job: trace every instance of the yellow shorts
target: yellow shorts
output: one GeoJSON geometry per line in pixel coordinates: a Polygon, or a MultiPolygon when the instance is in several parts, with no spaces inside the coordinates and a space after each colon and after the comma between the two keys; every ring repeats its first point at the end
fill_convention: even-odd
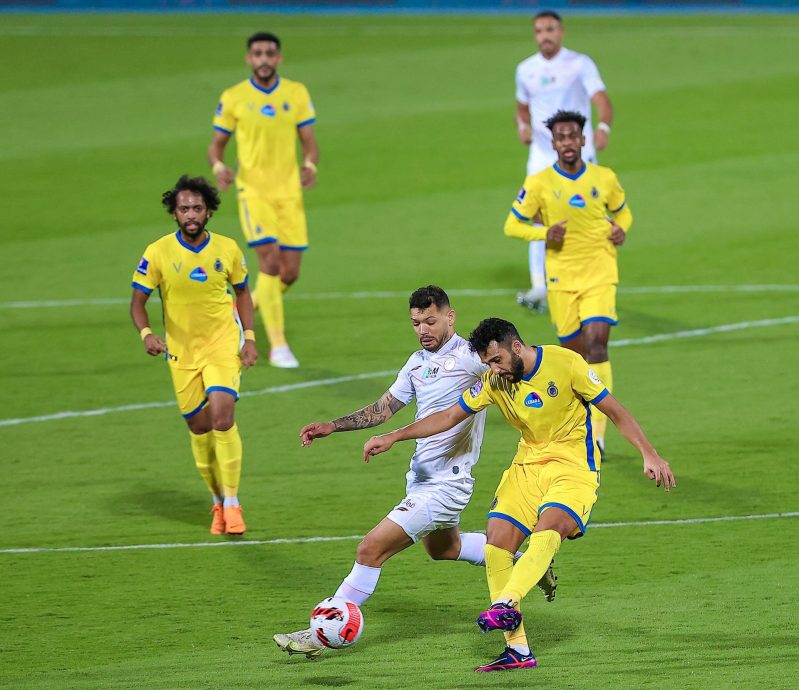
{"type": "Polygon", "coordinates": [[[180,410],[184,418],[189,419],[201,411],[208,401],[208,394],[217,391],[230,393],[237,401],[239,396],[241,362],[239,356],[233,356],[226,359],[222,359],[198,369],[181,369],[174,367],[170,367],[173,385],[180,410]]]}
{"type": "Polygon", "coordinates": [[[557,461],[543,463],[512,463],[509,469],[504,472],[487,517],[504,519],[512,523],[527,536],[531,534],[537,523],[540,514],[549,507],[557,507],[572,515],[578,526],[568,538],[576,538],[583,535],[589,523],[592,509],[597,499],[600,479],[598,471],[582,470],[557,461]]]}
{"type": "Polygon", "coordinates": [[[618,323],[616,311],[616,285],[608,284],[590,288],[584,291],[571,292],[547,290],[547,298],[551,319],[558,337],[561,342],[569,340],[579,335],[584,324],[596,321],[601,321],[614,325],[618,323]]]}
{"type": "Polygon", "coordinates": [[[308,237],[306,217],[302,198],[271,200],[253,194],[239,188],[238,194],[240,223],[249,247],[277,243],[282,250],[305,251],[308,247],[308,237]]]}

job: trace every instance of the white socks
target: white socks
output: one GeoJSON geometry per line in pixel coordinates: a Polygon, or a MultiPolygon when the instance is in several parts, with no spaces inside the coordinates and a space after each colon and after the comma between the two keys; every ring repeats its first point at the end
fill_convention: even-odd
{"type": "Polygon", "coordinates": [[[235,507],[239,507],[240,505],[237,497],[228,497],[224,497],[223,506],[224,508],[235,507]]]}
{"type": "MultiPolygon", "coordinates": [[[[533,290],[540,290],[545,295],[547,285],[546,280],[545,267],[546,241],[530,241],[528,252],[530,277],[533,290]]],[[[534,227],[545,227],[542,225],[538,224],[534,224],[534,227]]]]}
{"type": "Polygon", "coordinates": [[[335,597],[340,597],[353,602],[360,606],[374,593],[382,569],[362,565],[355,562],[350,574],[344,579],[335,593],[335,597]]]}
{"type": "Polygon", "coordinates": [[[474,565],[485,566],[485,555],[486,535],[481,533],[460,533],[461,545],[461,550],[456,560],[469,562],[474,565]]]}

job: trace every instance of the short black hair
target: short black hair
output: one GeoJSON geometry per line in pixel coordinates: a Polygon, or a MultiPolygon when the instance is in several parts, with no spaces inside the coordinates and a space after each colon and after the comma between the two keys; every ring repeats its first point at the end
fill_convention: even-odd
{"type": "Polygon", "coordinates": [[[559,123],[570,122],[578,123],[580,129],[583,130],[586,120],[585,116],[575,111],[570,111],[558,110],[555,114],[545,121],[545,125],[550,131],[554,131],[554,126],[559,123]]]}
{"type": "Polygon", "coordinates": [[[440,309],[449,308],[450,304],[449,298],[446,292],[440,287],[433,285],[429,285],[415,290],[411,295],[409,299],[409,308],[414,309],[426,309],[433,305],[440,309]]]}
{"type": "Polygon", "coordinates": [[[508,321],[498,318],[493,317],[482,320],[469,336],[469,342],[472,350],[479,354],[485,353],[491,342],[496,342],[501,345],[510,346],[513,340],[522,340],[515,325],[508,321]]]}
{"type": "Polygon", "coordinates": [[[189,191],[201,194],[209,211],[216,211],[219,207],[221,201],[218,190],[213,186],[203,177],[190,177],[185,174],[179,178],[174,187],[166,191],[162,195],[162,203],[168,213],[173,214],[176,208],[176,203],[178,193],[182,191],[189,191]]]}
{"type": "Polygon", "coordinates": [[[559,13],[553,10],[544,10],[534,15],[533,22],[540,18],[551,18],[555,19],[558,23],[562,24],[562,19],[559,13]]]}
{"type": "Polygon", "coordinates": [[[281,48],[281,43],[279,38],[274,34],[270,32],[257,32],[249,37],[247,41],[247,46],[249,50],[253,43],[266,41],[275,43],[279,51],[281,48]]]}

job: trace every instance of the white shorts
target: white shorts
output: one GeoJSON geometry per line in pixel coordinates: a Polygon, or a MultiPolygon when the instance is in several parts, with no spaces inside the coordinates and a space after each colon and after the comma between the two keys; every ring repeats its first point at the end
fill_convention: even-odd
{"type": "Polygon", "coordinates": [[[417,542],[435,530],[450,528],[459,525],[461,512],[466,508],[471,497],[474,480],[470,478],[469,482],[454,482],[431,485],[427,484],[408,484],[406,496],[386,517],[402,528],[413,542],[417,542]]]}

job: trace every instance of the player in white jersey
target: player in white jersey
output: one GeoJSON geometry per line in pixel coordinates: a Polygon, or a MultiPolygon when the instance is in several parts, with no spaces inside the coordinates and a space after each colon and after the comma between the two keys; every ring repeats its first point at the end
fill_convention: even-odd
{"type": "MultiPolygon", "coordinates": [[[[354,566],[334,595],[362,605],[376,589],[382,566],[391,557],[420,540],[433,560],[460,560],[484,567],[486,536],[482,533],[461,533],[458,527],[460,516],[471,498],[474,482],[470,470],[479,458],[486,413],[480,412],[445,432],[418,441],[407,473],[406,497],[358,544],[354,566]]],[[[486,368],[464,338],[454,332],[455,313],[444,290],[432,285],[415,290],[409,301],[411,322],[423,348],[412,354],[392,385],[377,402],[331,422],[309,424],[301,430],[302,446],[309,446],[314,440],[338,431],[366,429],[381,424],[416,397],[418,420],[456,404],[461,393],[479,381],[486,368]]],[[[309,629],[287,634],[278,634],[273,637],[280,648],[290,654],[303,653],[310,659],[319,656],[325,648],[312,639],[309,629]]],[[[550,568],[539,584],[549,602],[554,598],[555,578],[550,568]]]]}
{"type": "MultiPolygon", "coordinates": [[[[591,57],[562,47],[564,32],[560,15],[553,11],[542,11],[533,18],[534,34],[539,52],[521,62],[516,69],[516,120],[518,135],[522,143],[530,147],[527,165],[527,176],[533,175],[557,162],[557,155],[552,145],[552,136],[545,122],[560,110],[579,112],[587,118],[584,132],[585,144],[582,150],[583,159],[596,164],[596,152],[605,149],[608,143],[613,113],[612,105],[597,67],[591,57]],[[592,127],[592,103],[596,108],[599,121],[595,131],[592,127]]],[[[535,311],[544,311],[546,302],[545,241],[529,242],[529,259],[531,290],[517,295],[519,303],[535,311]]],[[[535,223],[540,225],[540,218],[536,218],[535,223]]]]}

